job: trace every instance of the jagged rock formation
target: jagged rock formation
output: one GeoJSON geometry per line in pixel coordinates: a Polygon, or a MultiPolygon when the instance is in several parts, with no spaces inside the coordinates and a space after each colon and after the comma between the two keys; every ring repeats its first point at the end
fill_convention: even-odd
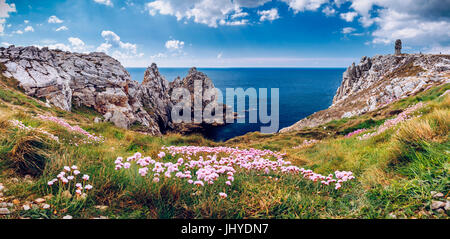
{"type": "Polygon", "coordinates": [[[343,74],[343,80],[334,97],[333,103],[328,109],[317,112],[289,127],[283,129],[279,132],[287,132],[301,129],[307,127],[314,127],[328,122],[332,120],[359,115],[379,108],[394,101],[417,93],[431,86],[446,83],[450,83],[450,55],[412,54],[405,54],[401,55],[377,55],[371,58],[364,56],[358,65],[352,64],[343,74]]]}
{"type": "MultiPolygon", "coordinates": [[[[171,87],[169,83],[159,72],[156,64],[152,64],[146,71],[142,84],[132,80],[125,68],[116,60],[103,53],[96,53],[84,54],[67,52],[45,48],[11,46],[7,48],[0,48],[0,63],[5,64],[6,70],[2,73],[7,77],[12,77],[18,80],[20,86],[27,95],[42,99],[55,106],[67,111],[71,111],[72,107],[83,106],[92,108],[103,115],[105,121],[112,121],[117,127],[127,128],[137,122],[144,126],[147,132],[156,135],[175,129],[170,114],[173,104],[170,98],[171,87]]],[[[193,68],[188,75],[182,82],[174,81],[173,86],[182,85],[190,89],[194,80],[203,80],[203,87],[215,87],[207,76],[193,68]]]]}

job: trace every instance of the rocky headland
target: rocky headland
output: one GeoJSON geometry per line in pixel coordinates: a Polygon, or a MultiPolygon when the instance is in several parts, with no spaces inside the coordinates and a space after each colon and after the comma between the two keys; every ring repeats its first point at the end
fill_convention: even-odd
{"type": "Polygon", "coordinates": [[[280,132],[285,132],[294,131],[309,127],[315,127],[329,122],[333,120],[360,115],[377,109],[397,100],[410,96],[433,86],[448,83],[450,83],[450,55],[414,54],[402,54],[398,55],[377,55],[373,57],[369,57],[363,56],[359,64],[353,63],[343,74],[342,82],[335,95],[331,106],[327,109],[315,113],[301,120],[289,127],[283,128],[280,132]]]}
{"type": "Polygon", "coordinates": [[[71,111],[73,107],[90,107],[104,116],[102,120],[111,122],[122,128],[128,128],[134,124],[141,124],[147,133],[158,135],[171,131],[186,132],[193,130],[198,130],[209,125],[204,123],[199,124],[187,123],[177,125],[173,124],[171,117],[171,108],[178,102],[173,102],[170,97],[170,93],[174,87],[185,86],[193,95],[193,88],[194,80],[201,80],[203,89],[215,88],[212,82],[204,73],[192,68],[186,77],[170,83],[159,72],[157,66],[153,63],[146,71],[142,83],[131,79],[130,75],[120,62],[105,54],[96,52],[88,54],[74,53],[57,50],[51,50],[47,48],[27,47],[19,47],[11,46],[7,48],[0,48],[0,61],[6,68],[2,70],[4,76],[14,78],[18,81],[19,85],[27,95],[41,99],[47,103],[66,111],[71,111]]]}

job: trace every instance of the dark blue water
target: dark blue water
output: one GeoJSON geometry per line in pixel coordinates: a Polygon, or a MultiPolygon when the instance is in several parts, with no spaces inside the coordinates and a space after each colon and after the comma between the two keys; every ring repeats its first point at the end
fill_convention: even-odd
{"type": "MultiPolygon", "coordinates": [[[[331,105],[333,97],[342,80],[342,75],[345,69],[337,68],[198,68],[198,70],[205,73],[213,81],[214,85],[222,91],[225,96],[225,88],[243,88],[244,90],[251,87],[257,90],[260,88],[268,88],[269,99],[268,99],[270,115],[270,88],[279,88],[279,129],[289,126],[295,123],[299,120],[315,112],[325,109],[331,105]]],[[[248,123],[248,116],[245,123],[236,123],[214,128],[206,132],[205,136],[217,141],[223,141],[249,132],[260,131],[261,123],[248,123]]],[[[178,75],[182,78],[186,76],[189,68],[159,68],[161,74],[165,76],[168,81],[173,81],[178,75]]],[[[133,80],[141,82],[146,68],[127,68],[131,75],[133,80]]],[[[253,110],[258,107],[251,106],[249,110],[253,110]]],[[[237,99],[236,103],[246,99],[237,99]]]]}

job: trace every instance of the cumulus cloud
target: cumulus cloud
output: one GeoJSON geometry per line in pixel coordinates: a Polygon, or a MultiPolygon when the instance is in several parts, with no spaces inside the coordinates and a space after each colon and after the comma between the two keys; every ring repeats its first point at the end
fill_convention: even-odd
{"type": "Polygon", "coordinates": [[[450,44],[450,0],[404,0],[400,1],[378,0],[334,0],[340,4],[346,2],[350,2],[350,7],[358,15],[353,17],[348,15],[344,17],[346,21],[353,21],[354,18],[359,16],[359,21],[362,26],[367,27],[375,25],[375,29],[372,33],[373,38],[372,43],[379,44],[392,44],[395,40],[399,38],[412,45],[421,46],[430,46],[428,45],[444,46],[450,44]]]}
{"type": "Polygon", "coordinates": [[[260,15],[260,21],[267,21],[265,20],[271,21],[275,20],[279,18],[278,10],[275,8],[273,8],[269,10],[257,11],[258,15],[260,15]]]}
{"type": "Polygon", "coordinates": [[[328,6],[324,8],[323,8],[322,12],[327,16],[332,16],[336,14],[336,10],[333,8],[329,6],[328,6]]]}
{"type": "Polygon", "coordinates": [[[345,13],[341,13],[340,15],[341,19],[342,19],[348,22],[352,22],[354,19],[354,18],[358,16],[358,13],[356,12],[349,12],[345,13]]]}
{"type": "Polygon", "coordinates": [[[326,0],[281,0],[284,2],[289,6],[289,8],[293,10],[294,12],[295,13],[302,12],[306,10],[312,11],[316,11],[318,9],[324,4],[330,1],[326,0]]]}
{"type": "Polygon", "coordinates": [[[58,17],[53,15],[54,16],[50,16],[48,19],[48,23],[57,24],[63,23],[63,20],[59,19],[58,17]]]}
{"type": "Polygon", "coordinates": [[[34,32],[34,28],[32,26],[28,26],[26,27],[25,27],[24,31],[27,32],[34,32]]]}
{"type": "Polygon", "coordinates": [[[61,31],[65,31],[69,29],[65,26],[62,26],[58,28],[54,31],[58,31],[56,32],[61,31]]]}
{"type": "Polygon", "coordinates": [[[175,40],[170,40],[165,43],[165,47],[169,50],[181,50],[184,46],[185,43],[183,41],[175,40]]]}
{"type": "Polygon", "coordinates": [[[104,38],[105,42],[100,45],[95,51],[104,52],[108,54],[110,53],[115,58],[122,60],[142,57],[145,54],[137,52],[137,45],[127,42],[123,42],[119,36],[115,33],[106,29],[105,31],[102,31],[101,36],[104,38]]]}
{"type": "Polygon", "coordinates": [[[50,49],[58,49],[64,51],[72,51],[71,47],[62,43],[58,43],[54,44],[51,44],[46,46],[50,49]]]}
{"type": "Polygon", "coordinates": [[[175,16],[178,21],[185,20],[192,20],[196,23],[205,24],[211,27],[217,27],[220,25],[229,26],[244,25],[248,23],[249,19],[234,20],[240,18],[247,17],[248,13],[244,12],[242,8],[254,8],[263,5],[270,0],[192,0],[188,1],[184,0],[156,0],[146,4],[146,9],[150,15],[154,16],[157,14],[175,16]]]}
{"type": "Polygon", "coordinates": [[[108,6],[111,6],[112,8],[113,4],[111,1],[111,0],[94,0],[94,2],[108,6]]]}
{"type": "Polygon", "coordinates": [[[342,29],[342,33],[344,34],[348,34],[353,32],[357,30],[356,29],[351,27],[346,27],[342,29]]]}
{"type": "MultiPolygon", "coordinates": [[[[44,41],[45,46],[49,48],[50,49],[58,49],[64,51],[87,53],[89,52],[90,47],[85,44],[80,38],[74,37],[70,37],[66,40],[70,43],[68,44],[60,43],[56,43],[52,40],[48,41],[44,41]]],[[[37,46],[40,47],[42,46],[37,46]]]]}
{"type": "Polygon", "coordinates": [[[7,17],[8,19],[10,15],[8,14],[15,12],[16,12],[16,7],[14,3],[9,3],[11,4],[6,3],[6,0],[0,0],[0,35],[3,34],[4,29],[4,25],[6,21],[7,17]]]}

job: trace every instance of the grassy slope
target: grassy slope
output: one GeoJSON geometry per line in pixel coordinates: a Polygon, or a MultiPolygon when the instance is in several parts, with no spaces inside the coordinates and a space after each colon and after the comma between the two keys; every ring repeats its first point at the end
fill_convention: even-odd
{"type": "Polygon", "coordinates": [[[431,191],[450,192],[450,169],[448,131],[450,115],[450,96],[438,97],[450,88],[449,84],[431,89],[416,96],[404,99],[374,112],[358,117],[331,122],[324,126],[284,134],[266,135],[252,133],[221,143],[212,142],[198,135],[189,136],[171,135],[156,137],[116,128],[111,123],[93,123],[96,113],[88,109],[77,109],[71,113],[45,107],[43,103],[22,94],[15,86],[14,81],[2,77],[0,88],[0,180],[8,189],[3,198],[7,201],[16,199],[23,203],[52,193],[56,196],[51,200],[52,210],[33,209],[28,211],[15,210],[8,218],[25,217],[60,218],[67,214],[77,217],[90,218],[102,215],[111,218],[388,218],[393,216],[411,218],[449,218],[445,214],[439,215],[430,211],[431,191]],[[236,146],[247,148],[269,149],[287,153],[287,159],[299,166],[312,169],[324,175],[339,170],[353,171],[358,179],[337,192],[322,190],[298,176],[290,176],[273,173],[268,174],[240,173],[235,175],[235,180],[226,200],[219,200],[217,193],[222,188],[217,185],[205,188],[199,196],[191,196],[193,187],[166,181],[155,184],[127,172],[114,171],[114,161],[117,156],[128,157],[137,151],[154,158],[162,145],[236,146]],[[58,192],[51,192],[46,183],[58,173],[64,165],[76,165],[91,176],[94,189],[85,201],[74,200],[64,201],[58,196],[58,192]],[[77,141],[76,135],[55,124],[32,118],[38,114],[50,114],[66,119],[71,125],[79,125],[90,132],[102,135],[107,139],[104,143],[77,146],[72,143],[57,143],[34,131],[26,132],[18,130],[8,123],[10,119],[17,119],[29,126],[43,128],[60,138],[62,142],[77,141]],[[385,119],[393,117],[406,107],[420,101],[427,102],[427,106],[419,111],[424,115],[409,121],[368,140],[360,141],[356,137],[344,138],[345,134],[359,128],[369,128],[382,124],[385,119]],[[42,175],[27,180],[17,169],[18,161],[23,158],[43,159],[46,163],[42,175]],[[301,149],[293,149],[306,139],[321,139],[320,143],[301,149]],[[97,210],[94,205],[109,205],[106,211],[97,210]]]}

